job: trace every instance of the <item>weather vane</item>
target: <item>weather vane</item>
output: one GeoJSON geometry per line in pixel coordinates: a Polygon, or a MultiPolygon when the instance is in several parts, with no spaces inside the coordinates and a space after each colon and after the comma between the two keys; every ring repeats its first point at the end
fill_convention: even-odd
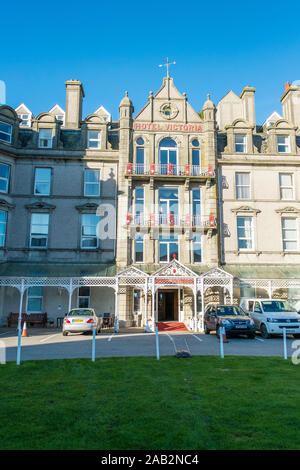
{"type": "Polygon", "coordinates": [[[169,78],[169,66],[172,65],[176,64],[175,60],[174,62],[169,62],[167,57],[166,62],[165,64],[160,64],[159,67],[163,67],[165,66],[167,70],[167,78],[169,78]]]}

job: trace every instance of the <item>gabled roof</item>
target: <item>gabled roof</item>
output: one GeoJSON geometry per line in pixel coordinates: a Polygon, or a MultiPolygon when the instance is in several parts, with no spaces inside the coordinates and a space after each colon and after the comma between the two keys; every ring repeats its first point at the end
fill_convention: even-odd
{"type": "Polygon", "coordinates": [[[49,113],[54,114],[65,114],[65,111],[57,104],[55,104],[49,111],[49,113]]]}
{"type": "Polygon", "coordinates": [[[93,113],[93,114],[97,114],[103,116],[103,115],[108,117],[108,121],[111,121],[111,115],[106,109],[103,105],[100,105],[93,113]]]}
{"type": "Polygon", "coordinates": [[[148,274],[144,272],[133,266],[128,266],[128,267],[123,270],[122,270],[117,273],[117,277],[148,277],[148,274]]]}
{"type": "Polygon", "coordinates": [[[267,118],[263,124],[263,126],[268,125],[269,122],[274,122],[274,123],[281,119],[282,119],[282,117],[277,111],[273,111],[273,113],[267,118]]]}
{"type": "Polygon", "coordinates": [[[16,108],[15,109],[16,113],[17,113],[22,110],[24,110],[26,114],[31,114],[32,116],[32,113],[27,106],[23,103],[22,103],[16,108]]]}
{"type": "Polygon", "coordinates": [[[196,279],[197,275],[195,272],[188,268],[177,260],[173,259],[170,263],[158,269],[158,270],[151,274],[152,277],[168,277],[172,276],[187,277],[192,277],[196,279]]]}

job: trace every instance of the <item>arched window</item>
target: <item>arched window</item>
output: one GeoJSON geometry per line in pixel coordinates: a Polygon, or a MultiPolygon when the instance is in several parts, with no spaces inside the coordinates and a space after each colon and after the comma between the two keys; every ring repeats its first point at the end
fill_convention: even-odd
{"type": "Polygon", "coordinates": [[[197,176],[199,176],[201,172],[201,168],[200,149],[200,142],[196,139],[195,138],[192,142],[192,175],[197,176]]]}
{"type": "Polygon", "coordinates": [[[159,174],[172,174],[177,175],[177,144],[174,140],[169,138],[165,138],[160,142],[159,147],[159,174]]]}
{"type": "Polygon", "coordinates": [[[144,168],[145,160],[144,162],[145,157],[144,152],[144,141],[141,137],[136,140],[136,174],[144,174],[144,168]]]}

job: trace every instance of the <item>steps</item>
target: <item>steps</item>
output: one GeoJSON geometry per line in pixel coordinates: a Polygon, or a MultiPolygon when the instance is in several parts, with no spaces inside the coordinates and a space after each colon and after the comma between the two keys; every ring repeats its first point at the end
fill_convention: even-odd
{"type": "Polygon", "coordinates": [[[185,332],[189,331],[185,325],[184,323],[178,322],[156,322],[156,325],[158,329],[158,331],[173,332],[185,332]]]}

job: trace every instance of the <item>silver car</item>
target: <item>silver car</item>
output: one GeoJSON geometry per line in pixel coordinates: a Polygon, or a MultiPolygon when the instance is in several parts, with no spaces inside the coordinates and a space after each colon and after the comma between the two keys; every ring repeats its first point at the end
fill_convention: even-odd
{"type": "Polygon", "coordinates": [[[88,332],[92,333],[95,326],[97,334],[101,332],[102,324],[102,317],[96,314],[95,310],[92,308],[75,308],[70,311],[65,317],[63,322],[62,331],[63,335],[67,337],[68,333],[88,332]]]}

